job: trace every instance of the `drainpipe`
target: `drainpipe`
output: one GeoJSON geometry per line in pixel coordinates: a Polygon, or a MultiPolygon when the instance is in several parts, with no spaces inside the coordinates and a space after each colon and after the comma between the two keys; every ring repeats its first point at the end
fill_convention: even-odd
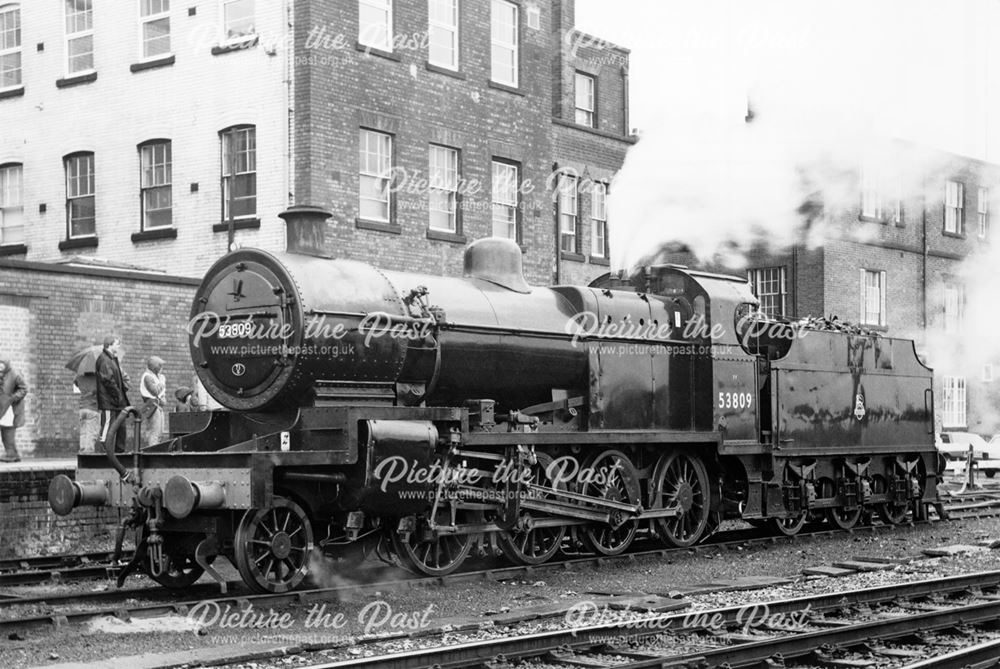
{"type": "MultiPolygon", "coordinates": [[[[561,245],[559,221],[558,210],[558,200],[553,193],[551,209],[554,223],[554,236],[555,242],[554,246],[555,252],[555,264],[554,285],[559,285],[561,282],[561,245]]],[[[552,164],[552,175],[556,174],[559,168],[558,162],[552,164]]],[[[558,184],[558,180],[554,183],[558,184]]]]}

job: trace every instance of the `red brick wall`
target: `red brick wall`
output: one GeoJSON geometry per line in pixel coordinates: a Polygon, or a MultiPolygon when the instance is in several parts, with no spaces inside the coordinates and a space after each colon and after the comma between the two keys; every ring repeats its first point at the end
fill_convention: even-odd
{"type": "Polygon", "coordinates": [[[16,311],[27,318],[27,328],[22,323],[0,325],[0,352],[15,350],[14,364],[24,374],[28,387],[26,425],[16,433],[20,452],[39,456],[75,454],[78,446],[78,396],[72,392],[73,374],[63,366],[75,351],[112,333],[122,336],[125,353],[122,366],[132,379],[131,400],[138,402],[138,382],[145,367],[144,358],[156,354],[164,359],[169,399],[176,387],[190,384],[192,371],[185,329],[197,280],[140,273],[5,260],[0,260],[0,309],[24,307],[16,311]],[[28,339],[9,340],[6,336],[18,324],[28,339]]]}
{"type": "Polygon", "coordinates": [[[30,471],[7,470],[0,472],[0,558],[26,557],[45,554],[68,553],[91,550],[112,550],[119,519],[117,510],[108,508],[82,507],[65,517],[57,516],[49,507],[47,494],[49,483],[57,474],[64,474],[74,478],[74,470],[35,469],[30,471]]]}
{"type": "MultiPolygon", "coordinates": [[[[541,4],[539,29],[527,26],[526,5],[519,3],[519,86],[514,92],[491,85],[490,2],[460,3],[458,73],[443,73],[428,66],[426,47],[402,47],[385,56],[357,49],[358,3],[295,3],[295,41],[299,46],[295,62],[294,190],[298,202],[324,206],[334,213],[328,227],[328,247],[332,254],[367,260],[382,268],[460,275],[465,243],[491,235],[491,160],[495,157],[520,162],[520,177],[526,186],[521,198],[521,226],[525,273],[529,283],[548,285],[555,279],[555,227],[550,186],[553,165],[571,158],[555,147],[554,100],[559,94],[560,52],[570,47],[562,39],[562,23],[572,20],[572,1],[557,0],[541,4]],[[362,127],[393,135],[394,166],[427,178],[429,142],[460,150],[460,178],[477,185],[461,197],[461,234],[445,241],[428,232],[427,195],[421,192],[396,191],[391,230],[372,230],[358,225],[358,134],[362,127]],[[341,48],[303,48],[310,35],[321,29],[331,36],[341,35],[341,48]]],[[[601,128],[621,135],[624,121],[624,77],[620,65],[596,66],[602,79],[598,91],[601,128]]],[[[610,177],[620,166],[628,144],[625,139],[596,141],[579,133],[567,143],[575,150],[573,159],[584,165],[601,165],[610,177]]],[[[394,3],[393,31],[398,37],[424,34],[428,23],[426,2],[394,3]]],[[[588,280],[605,269],[600,265],[569,273],[573,281],[588,280]]],[[[600,49],[591,45],[589,56],[595,59],[600,49]]]]}

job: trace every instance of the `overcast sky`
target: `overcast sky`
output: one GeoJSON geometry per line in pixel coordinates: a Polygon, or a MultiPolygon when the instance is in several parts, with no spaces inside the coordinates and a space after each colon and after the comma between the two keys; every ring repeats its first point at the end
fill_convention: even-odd
{"type": "Polygon", "coordinates": [[[1000,0],[644,0],[577,0],[577,28],[631,49],[631,126],[641,129],[677,120],[676,111],[738,114],[749,91],[760,113],[787,117],[789,122],[843,117],[891,136],[909,139],[965,155],[1000,162],[1000,6],[1000,0]]]}

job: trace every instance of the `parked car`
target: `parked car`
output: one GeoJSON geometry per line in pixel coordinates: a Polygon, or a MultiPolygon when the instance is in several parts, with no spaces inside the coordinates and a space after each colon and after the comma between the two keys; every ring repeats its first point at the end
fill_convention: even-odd
{"type": "Polygon", "coordinates": [[[944,432],[937,435],[935,441],[937,450],[945,456],[947,460],[946,469],[958,473],[964,471],[970,445],[973,450],[973,457],[978,467],[987,477],[992,478],[1000,469],[1000,434],[988,442],[977,434],[965,432],[944,432]]]}

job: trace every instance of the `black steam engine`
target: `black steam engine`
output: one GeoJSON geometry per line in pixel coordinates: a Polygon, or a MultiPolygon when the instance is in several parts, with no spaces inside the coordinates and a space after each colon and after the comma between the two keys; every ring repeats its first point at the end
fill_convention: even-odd
{"type": "Polygon", "coordinates": [[[384,551],[415,572],[440,575],[456,569],[473,549],[498,550],[517,563],[542,563],[562,551],[618,555],[638,536],[655,537],[672,546],[690,546],[710,534],[723,518],[740,518],[793,535],[812,519],[848,529],[872,512],[892,524],[936,500],[931,371],[918,361],[911,341],[812,329],[761,318],[746,280],[667,266],[646,268],[627,279],[604,278],[591,286],[530,287],[521,276],[521,249],[507,240],[483,239],[467,248],[464,279],[384,271],[361,262],[323,257],[314,247],[324,217],[304,208],[286,213],[294,252],[280,254],[248,249],[227,254],[210,269],[197,292],[189,326],[192,358],[204,386],[228,411],[171,414],[171,439],[140,451],[80,456],[76,482],[61,476],[50,488],[50,504],[64,515],[80,504],[124,506],[137,537],[136,566],[166,586],[183,587],[209,570],[217,556],[230,558],[251,588],[279,592],[299,585],[317,553],[346,560],[360,549],[384,551]]]}

